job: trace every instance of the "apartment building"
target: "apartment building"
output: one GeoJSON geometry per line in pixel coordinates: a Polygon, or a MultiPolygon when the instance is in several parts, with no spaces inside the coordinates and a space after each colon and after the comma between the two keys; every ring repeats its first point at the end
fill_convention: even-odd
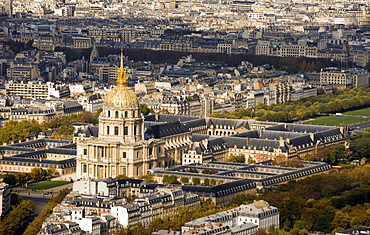
{"type": "Polygon", "coordinates": [[[1,219],[10,211],[11,207],[10,201],[11,195],[11,190],[8,184],[4,183],[0,183],[0,219],[1,219]]]}
{"type": "MultiPolygon", "coordinates": [[[[193,220],[184,224],[181,228],[181,233],[186,235],[188,234],[211,235],[221,234],[240,235],[254,234],[259,229],[267,230],[271,226],[279,227],[279,213],[278,208],[269,205],[266,201],[261,200],[259,201],[254,201],[252,204],[244,205],[204,217],[193,220]]],[[[153,235],[163,235],[167,233],[164,230],[153,233],[153,235]]]]}
{"type": "Polygon", "coordinates": [[[328,84],[333,85],[333,88],[338,89],[344,89],[362,87],[369,87],[369,79],[370,75],[368,71],[364,69],[360,68],[342,68],[332,67],[322,68],[320,74],[320,84],[328,84]]]}
{"type": "Polygon", "coordinates": [[[32,82],[24,83],[23,81],[19,82],[10,81],[5,84],[6,94],[12,96],[25,98],[42,99],[46,99],[50,97],[63,98],[69,97],[70,93],[69,88],[64,84],[57,84],[50,82],[45,83],[39,82],[32,82]]]}

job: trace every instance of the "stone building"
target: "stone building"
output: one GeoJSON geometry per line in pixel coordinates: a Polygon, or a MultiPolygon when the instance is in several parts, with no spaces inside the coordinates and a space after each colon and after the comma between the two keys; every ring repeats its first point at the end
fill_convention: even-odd
{"type": "MultiPolygon", "coordinates": [[[[118,71],[117,86],[107,94],[102,112],[99,118],[99,132],[98,137],[82,138],[77,144],[77,178],[87,178],[89,177],[97,179],[109,177],[115,177],[118,175],[126,175],[132,177],[137,177],[147,173],[148,169],[175,164],[175,160],[169,159],[173,156],[181,156],[181,154],[177,154],[176,144],[170,144],[165,148],[166,141],[156,137],[164,137],[170,135],[171,131],[167,131],[164,135],[156,136],[160,132],[158,128],[148,138],[144,139],[144,120],[141,114],[137,96],[127,85],[126,70],[123,65],[123,54],[121,54],[121,63],[118,71]],[[167,155],[165,150],[172,153],[167,155]]],[[[170,143],[178,141],[178,137],[174,137],[169,140],[170,143]]],[[[189,139],[184,136],[184,140],[189,139]]]]}

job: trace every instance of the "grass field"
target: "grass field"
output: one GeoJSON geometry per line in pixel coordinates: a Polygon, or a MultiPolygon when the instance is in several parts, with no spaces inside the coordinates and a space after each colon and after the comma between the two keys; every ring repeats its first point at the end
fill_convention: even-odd
{"type": "Polygon", "coordinates": [[[60,186],[65,185],[70,183],[70,181],[46,181],[44,182],[38,183],[30,185],[27,189],[32,189],[39,190],[48,189],[60,186]]]}
{"type": "Polygon", "coordinates": [[[304,122],[304,124],[322,125],[333,126],[345,125],[358,122],[364,121],[370,119],[358,118],[347,117],[333,116],[324,116],[316,118],[315,119],[304,122]]]}
{"type": "Polygon", "coordinates": [[[347,112],[343,113],[343,115],[347,115],[360,116],[370,116],[370,108],[364,108],[366,109],[361,109],[347,112]]]}

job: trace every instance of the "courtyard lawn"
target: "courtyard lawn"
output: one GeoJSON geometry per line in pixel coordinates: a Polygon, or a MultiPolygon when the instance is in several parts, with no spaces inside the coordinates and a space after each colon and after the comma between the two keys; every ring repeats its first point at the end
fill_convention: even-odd
{"type": "Polygon", "coordinates": [[[60,186],[65,185],[70,183],[70,181],[47,181],[43,182],[37,183],[31,185],[26,188],[28,189],[32,189],[39,190],[48,189],[60,186]]]}
{"type": "Polygon", "coordinates": [[[360,116],[370,116],[370,108],[364,108],[366,109],[362,109],[346,112],[342,114],[344,115],[360,116]]]}
{"type": "Polygon", "coordinates": [[[345,117],[337,116],[323,116],[321,117],[315,118],[315,119],[304,122],[304,124],[322,125],[333,126],[345,125],[355,123],[365,121],[370,119],[360,118],[345,117]]]}

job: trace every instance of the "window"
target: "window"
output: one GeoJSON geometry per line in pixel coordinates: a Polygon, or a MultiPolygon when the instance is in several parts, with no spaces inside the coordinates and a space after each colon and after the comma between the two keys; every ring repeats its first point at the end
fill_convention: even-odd
{"type": "Polygon", "coordinates": [[[117,127],[114,127],[114,133],[115,135],[119,135],[119,127],[115,126],[117,127]]]}
{"type": "Polygon", "coordinates": [[[108,111],[107,114],[108,117],[110,117],[110,111],[108,111]]]}
{"type": "Polygon", "coordinates": [[[137,133],[137,126],[134,126],[134,135],[138,134],[137,133]]]}
{"type": "Polygon", "coordinates": [[[129,117],[128,116],[128,112],[126,110],[124,114],[125,118],[129,117]]]}
{"type": "Polygon", "coordinates": [[[110,126],[107,126],[107,135],[111,134],[110,133],[110,126]]]}
{"type": "Polygon", "coordinates": [[[87,155],[87,149],[83,149],[83,155],[87,155]]]}
{"type": "Polygon", "coordinates": [[[124,127],[124,135],[128,135],[128,127],[124,127]]]}
{"type": "Polygon", "coordinates": [[[123,152],[123,158],[127,158],[127,153],[125,152],[123,152]]]}
{"type": "Polygon", "coordinates": [[[115,113],[115,118],[118,118],[119,116],[119,112],[117,110],[115,113]]]}
{"type": "Polygon", "coordinates": [[[87,173],[87,165],[85,164],[83,164],[83,173],[87,173]]]}

